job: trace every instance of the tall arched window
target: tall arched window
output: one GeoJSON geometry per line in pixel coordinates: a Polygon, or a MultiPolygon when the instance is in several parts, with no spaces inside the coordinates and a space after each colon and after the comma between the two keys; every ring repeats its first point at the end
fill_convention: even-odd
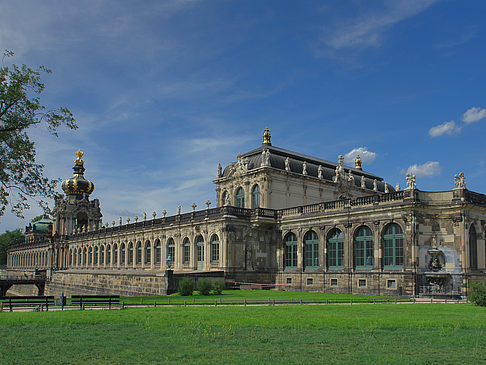
{"type": "Polygon", "coordinates": [[[383,235],[382,245],[383,253],[383,268],[387,270],[400,270],[403,266],[403,232],[400,226],[395,223],[393,223],[386,226],[383,235]]]}
{"type": "Polygon", "coordinates": [[[175,260],[175,244],[173,238],[169,238],[167,242],[167,262],[169,262],[172,264],[175,260]]]}
{"type": "Polygon", "coordinates": [[[99,263],[101,267],[102,266],[104,265],[104,245],[101,245],[100,250],[100,259],[99,263]]]}
{"type": "Polygon", "coordinates": [[[355,234],[354,241],[354,261],[355,269],[360,270],[369,270],[373,268],[373,259],[374,253],[372,232],[370,228],[366,226],[362,226],[358,228],[355,234]]]}
{"type": "Polygon", "coordinates": [[[292,233],[288,233],[284,238],[284,269],[289,270],[293,270],[297,268],[297,239],[296,235],[292,233]]]}
{"type": "Polygon", "coordinates": [[[125,258],[126,250],[125,243],[123,242],[120,247],[120,264],[124,265],[126,261],[125,258]]]}
{"type": "Polygon", "coordinates": [[[94,249],[94,256],[93,265],[96,266],[98,265],[98,246],[95,246],[94,249]]]}
{"type": "Polygon", "coordinates": [[[116,265],[117,265],[118,261],[118,246],[116,242],[113,246],[113,264],[116,265]]]}
{"type": "MultiPolygon", "coordinates": [[[[73,254],[73,252],[70,248],[69,253],[69,266],[72,266],[72,262],[73,264],[72,260],[73,254]]],[[[42,267],[42,263],[41,261],[41,265],[42,267]]]]}
{"type": "Polygon", "coordinates": [[[142,247],[141,242],[138,242],[136,246],[136,264],[139,265],[142,263],[142,247]]]}
{"type": "Polygon", "coordinates": [[[252,198],[251,203],[252,201],[252,209],[261,207],[260,206],[260,189],[258,184],[257,184],[253,186],[251,194],[252,198]]]}
{"type": "Polygon", "coordinates": [[[310,231],[305,234],[304,239],[304,268],[307,270],[317,269],[319,265],[318,252],[319,243],[317,234],[313,231],[310,231]]]}
{"type": "Polygon", "coordinates": [[[154,261],[155,264],[160,264],[161,262],[161,244],[159,239],[158,238],[155,242],[154,248],[155,252],[155,256],[154,261]]]}
{"type": "Polygon", "coordinates": [[[92,265],[92,248],[91,245],[88,249],[88,265],[92,265]]]}
{"type": "Polygon", "coordinates": [[[470,229],[469,230],[469,257],[470,269],[474,270],[478,268],[477,244],[477,236],[476,231],[474,225],[471,225],[470,229]]]}
{"type": "Polygon", "coordinates": [[[82,266],[86,266],[86,258],[87,254],[86,251],[86,247],[84,247],[83,250],[82,262],[82,266]]]}
{"type": "Polygon", "coordinates": [[[197,270],[202,270],[204,267],[204,240],[202,236],[203,235],[198,235],[195,240],[196,248],[196,250],[197,270]]]}
{"type": "Polygon", "coordinates": [[[150,241],[146,241],[145,246],[145,263],[146,265],[150,265],[151,263],[151,246],[150,241]]]}
{"type": "Polygon", "coordinates": [[[211,238],[211,261],[214,262],[218,262],[219,260],[219,238],[215,233],[211,238]]]}
{"type": "Polygon", "coordinates": [[[185,264],[189,264],[190,262],[190,241],[188,237],[185,237],[183,241],[183,263],[185,264]]]}
{"type": "Polygon", "coordinates": [[[128,265],[133,265],[134,253],[133,243],[131,241],[128,246],[128,265]]]}
{"type": "Polygon", "coordinates": [[[244,208],[244,191],[242,187],[239,187],[237,190],[235,198],[236,207],[244,208]]]}
{"type": "Polygon", "coordinates": [[[342,232],[339,229],[335,228],[328,233],[327,240],[327,261],[328,269],[333,270],[342,269],[344,265],[344,237],[342,232]]]}
{"type": "Polygon", "coordinates": [[[107,265],[111,265],[111,246],[109,243],[106,248],[106,261],[107,265]]]}

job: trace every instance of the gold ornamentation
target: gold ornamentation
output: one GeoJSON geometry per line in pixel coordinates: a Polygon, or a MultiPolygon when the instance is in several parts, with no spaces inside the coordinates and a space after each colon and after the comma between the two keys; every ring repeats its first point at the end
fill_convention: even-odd
{"type": "Polygon", "coordinates": [[[272,145],[271,144],[271,140],[270,142],[271,136],[271,134],[268,128],[267,126],[263,134],[263,143],[266,144],[272,145]]]}
{"type": "Polygon", "coordinates": [[[81,150],[79,150],[75,153],[77,157],[75,161],[74,159],[75,164],[78,165],[83,166],[84,164],[84,160],[83,162],[82,158],[84,154],[81,150]]]}
{"type": "Polygon", "coordinates": [[[359,170],[362,170],[361,164],[361,160],[359,155],[358,154],[355,160],[355,168],[359,170]]]}

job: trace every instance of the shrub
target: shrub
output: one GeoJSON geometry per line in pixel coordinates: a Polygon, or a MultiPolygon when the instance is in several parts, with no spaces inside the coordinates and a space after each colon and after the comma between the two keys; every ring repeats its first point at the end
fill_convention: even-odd
{"type": "Polygon", "coordinates": [[[179,292],[181,296],[190,296],[193,294],[193,290],[194,286],[193,281],[188,278],[184,278],[179,282],[178,287],[178,292],[179,292]]]}
{"type": "Polygon", "coordinates": [[[218,280],[213,283],[213,294],[218,295],[222,294],[222,292],[225,288],[225,284],[224,280],[218,280]]]}
{"type": "Polygon", "coordinates": [[[209,295],[212,288],[212,284],[210,280],[206,279],[203,279],[199,281],[197,286],[198,290],[201,295],[209,295]]]}
{"type": "Polygon", "coordinates": [[[470,284],[469,296],[469,300],[479,306],[486,306],[486,281],[481,282],[477,281],[470,284]]]}

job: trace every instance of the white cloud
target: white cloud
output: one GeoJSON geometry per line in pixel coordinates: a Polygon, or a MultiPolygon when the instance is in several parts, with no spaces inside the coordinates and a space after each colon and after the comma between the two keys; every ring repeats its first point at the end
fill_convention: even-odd
{"type": "Polygon", "coordinates": [[[338,49],[354,47],[360,47],[379,46],[383,33],[389,28],[395,24],[405,19],[415,15],[423,11],[432,5],[436,0],[398,0],[388,3],[388,7],[383,11],[370,12],[339,27],[327,37],[324,37],[324,43],[328,46],[334,49],[338,49]]]}
{"type": "Polygon", "coordinates": [[[435,161],[429,161],[422,164],[420,165],[416,164],[409,166],[406,172],[407,174],[411,173],[418,177],[427,177],[436,176],[440,174],[440,166],[439,162],[435,161]]]}
{"type": "Polygon", "coordinates": [[[377,154],[374,152],[368,151],[368,147],[364,146],[366,147],[361,147],[355,148],[346,154],[344,156],[344,161],[347,163],[354,163],[354,161],[357,155],[359,155],[362,162],[365,163],[370,163],[374,161],[376,157],[377,154]]]}
{"type": "Polygon", "coordinates": [[[442,123],[442,124],[432,127],[429,131],[429,135],[432,137],[437,137],[441,136],[445,134],[451,135],[455,134],[460,133],[461,129],[461,127],[457,126],[454,120],[451,121],[442,123]]]}
{"type": "Polygon", "coordinates": [[[469,123],[476,122],[484,118],[486,118],[486,109],[482,109],[478,107],[472,107],[469,109],[463,114],[462,119],[465,123],[469,123]]]}

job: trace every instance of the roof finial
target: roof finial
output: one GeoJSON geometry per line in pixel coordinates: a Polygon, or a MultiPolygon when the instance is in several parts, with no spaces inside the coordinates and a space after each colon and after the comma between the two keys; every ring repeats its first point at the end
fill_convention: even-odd
{"type": "Polygon", "coordinates": [[[84,154],[81,150],[79,150],[75,153],[77,157],[75,161],[74,159],[75,165],[78,165],[83,166],[84,164],[84,160],[83,162],[82,158],[84,154]]]}
{"type": "Polygon", "coordinates": [[[361,160],[359,155],[357,155],[355,159],[355,168],[359,170],[362,170],[361,164],[361,160]]]}
{"type": "Polygon", "coordinates": [[[267,126],[263,134],[263,145],[271,146],[271,134],[267,126]]]}

